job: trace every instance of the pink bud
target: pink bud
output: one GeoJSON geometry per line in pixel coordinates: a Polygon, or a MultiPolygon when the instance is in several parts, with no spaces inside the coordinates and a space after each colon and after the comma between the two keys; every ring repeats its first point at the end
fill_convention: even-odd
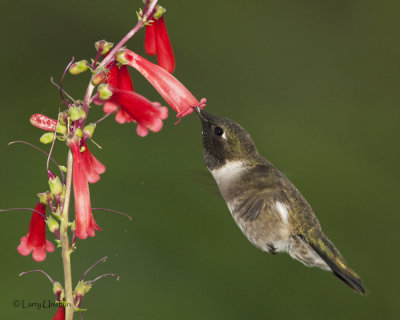
{"type": "Polygon", "coordinates": [[[32,125],[46,131],[55,131],[57,124],[57,120],[52,119],[44,115],[40,114],[34,114],[30,117],[30,121],[32,125]]]}

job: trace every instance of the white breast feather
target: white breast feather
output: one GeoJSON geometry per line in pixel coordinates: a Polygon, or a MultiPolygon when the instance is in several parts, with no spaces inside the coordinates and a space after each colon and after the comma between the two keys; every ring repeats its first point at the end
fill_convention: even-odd
{"type": "Polygon", "coordinates": [[[211,170],[211,172],[215,180],[219,183],[223,181],[226,182],[231,180],[237,177],[241,172],[244,168],[243,162],[239,161],[230,161],[232,162],[228,162],[223,166],[219,168],[211,170]]]}
{"type": "Polygon", "coordinates": [[[283,222],[286,224],[288,223],[288,211],[286,205],[281,202],[277,201],[275,204],[276,207],[281,217],[283,222]]]}

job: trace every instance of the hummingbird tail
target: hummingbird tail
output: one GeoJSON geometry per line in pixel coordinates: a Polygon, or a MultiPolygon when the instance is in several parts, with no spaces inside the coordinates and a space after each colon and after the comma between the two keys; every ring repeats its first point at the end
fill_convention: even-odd
{"type": "Polygon", "coordinates": [[[321,240],[316,243],[313,240],[310,244],[311,246],[330,268],[335,276],[336,276],[345,283],[356,292],[361,295],[366,295],[367,291],[362,282],[359,276],[351,269],[347,265],[345,261],[339,252],[329,239],[324,235],[318,238],[321,240]]]}

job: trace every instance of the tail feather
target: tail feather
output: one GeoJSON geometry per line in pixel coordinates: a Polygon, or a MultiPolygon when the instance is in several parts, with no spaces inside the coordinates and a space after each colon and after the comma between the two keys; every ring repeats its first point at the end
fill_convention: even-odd
{"type": "Polygon", "coordinates": [[[356,292],[362,295],[366,295],[367,291],[362,282],[359,276],[351,269],[347,265],[344,259],[339,252],[326,236],[322,234],[317,242],[311,240],[309,243],[311,246],[330,268],[335,276],[336,276],[345,283],[356,292]]]}

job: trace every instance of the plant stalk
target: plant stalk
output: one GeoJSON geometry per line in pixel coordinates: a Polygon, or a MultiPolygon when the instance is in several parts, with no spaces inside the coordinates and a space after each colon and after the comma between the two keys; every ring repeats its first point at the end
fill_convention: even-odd
{"type": "Polygon", "coordinates": [[[73,298],[72,280],[71,263],[70,258],[71,250],[69,242],[68,232],[69,218],[69,208],[71,195],[73,162],[73,157],[70,149],[68,153],[67,167],[66,190],[65,201],[63,209],[62,214],[60,229],[60,239],[62,247],[62,255],[64,274],[64,285],[65,307],[66,314],[65,315],[65,320],[73,320],[74,309],[73,298]]]}

